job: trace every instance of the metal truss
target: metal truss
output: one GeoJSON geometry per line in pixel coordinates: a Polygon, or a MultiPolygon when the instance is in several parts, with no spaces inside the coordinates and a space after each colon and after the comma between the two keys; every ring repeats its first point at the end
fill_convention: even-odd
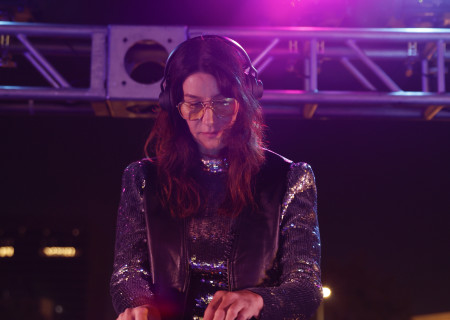
{"type": "Polygon", "coordinates": [[[104,84],[106,77],[106,67],[107,57],[106,44],[108,32],[107,28],[99,27],[83,27],[52,25],[0,22],[1,48],[5,57],[5,51],[13,52],[18,50],[29,62],[48,82],[48,87],[39,86],[33,87],[29,86],[7,85],[0,86],[0,99],[48,99],[52,100],[57,99],[67,99],[87,101],[92,100],[100,100],[105,99],[106,95],[104,84]],[[64,39],[73,38],[90,39],[89,54],[91,58],[90,65],[90,71],[89,88],[75,89],[48,60],[40,51],[39,47],[44,45],[35,45],[30,41],[29,37],[46,37],[46,39],[53,39],[60,43],[64,43],[64,39]],[[18,45],[14,46],[12,37],[18,40],[18,45]]]}
{"type": "Polygon", "coordinates": [[[203,34],[217,34],[235,39],[246,48],[265,85],[264,96],[262,100],[263,110],[270,115],[294,115],[305,118],[366,117],[450,120],[450,94],[447,90],[449,79],[446,67],[450,59],[450,55],[446,50],[446,43],[450,41],[450,29],[369,29],[288,27],[284,28],[180,27],[168,26],[115,26],[101,27],[6,23],[0,22],[1,54],[3,66],[10,64],[9,72],[21,72],[20,68],[14,68],[14,56],[20,56],[28,61],[28,66],[40,74],[41,82],[34,86],[8,83],[8,79],[0,79],[0,112],[21,111],[75,112],[80,111],[108,116],[153,116],[159,92],[159,83],[162,76],[161,72],[168,54],[185,39],[203,34]],[[72,55],[75,59],[82,55],[89,61],[83,86],[73,84],[62,75],[71,73],[70,65],[54,66],[50,58],[56,55],[72,55]],[[133,72],[142,65],[148,65],[153,67],[145,69],[150,76],[148,81],[133,77],[133,72]],[[76,48],[72,43],[69,51],[67,43],[70,39],[81,39],[76,48]]]}

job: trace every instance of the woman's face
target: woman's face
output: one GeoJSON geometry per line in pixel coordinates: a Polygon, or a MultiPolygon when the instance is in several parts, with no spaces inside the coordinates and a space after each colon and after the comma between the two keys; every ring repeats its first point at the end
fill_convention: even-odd
{"type": "MultiPolygon", "coordinates": [[[[190,131],[194,139],[198,144],[200,152],[209,155],[217,155],[224,146],[223,138],[226,131],[232,127],[236,119],[239,107],[237,106],[234,113],[230,116],[218,118],[211,108],[206,107],[204,111],[203,117],[197,120],[186,120],[190,131]]],[[[213,100],[219,100],[225,98],[229,98],[222,95],[218,87],[215,77],[210,74],[202,72],[198,72],[187,77],[183,84],[184,101],[189,103],[206,102],[213,100]]],[[[208,107],[211,104],[207,103],[208,107]]]]}

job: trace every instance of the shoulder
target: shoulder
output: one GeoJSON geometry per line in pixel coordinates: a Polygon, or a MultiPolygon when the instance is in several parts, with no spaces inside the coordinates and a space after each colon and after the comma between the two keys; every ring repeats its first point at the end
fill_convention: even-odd
{"type": "Polygon", "coordinates": [[[153,177],[156,173],[156,166],[153,160],[145,158],[144,159],[130,163],[125,169],[123,173],[122,180],[123,186],[129,186],[134,185],[144,187],[147,179],[153,177]]]}
{"type": "Polygon", "coordinates": [[[124,172],[124,176],[125,174],[130,175],[139,175],[144,174],[151,169],[156,167],[155,163],[156,162],[152,159],[145,158],[131,163],[125,168],[124,172]]]}
{"type": "Polygon", "coordinates": [[[308,189],[316,189],[315,178],[312,168],[309,164],[302,162],[297,163],[292,163],[288,175],[288,184],[291,186],[295,186],[296,191],[304,191],[308,189]]]}
{"type": "Polygon", "coordinates": [[[135,161],[131,163],[126,167],[125,171],[129,171],[144,170],[148,167],[155,166],[156,164],[156,160],[153,158],[143,158],[143,159],[136,161],[135,161]]]}
{"type": "Polygon", "coordinates": [[[312,169],[310,165],[308,163],[302,162],[294,163],[293,161],[290,166],[290,172],[296,173],[300,175],[310,176],[310,177],[314,178],[314,174],[312,169]]]}

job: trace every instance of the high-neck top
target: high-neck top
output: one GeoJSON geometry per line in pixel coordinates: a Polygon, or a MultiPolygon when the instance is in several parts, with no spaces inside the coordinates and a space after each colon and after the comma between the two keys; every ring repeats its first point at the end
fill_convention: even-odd
{"type": "Polygon", "coordinates": [[[228,279],[228,263],[233,237],[232,227],[234,219],[228,216],[218,214],[218,210],[225,197],[226,175],[227,164],[225,160],[209,160],[205,166],[205,160],[201,159],[205,169],[199,174],[198,181],[204,191],[206,203],[204,209],[190,217],[189,216],[187,233],[188,239],[188,250],[190,274],[190,283],[188,295],[187,315],[191,309],[192,314],[187,316],[188,319],[198,320],[202,318],[205,310],[212,298],[214,293],[219,290],[228,290],[229,286],[228,279]]]}

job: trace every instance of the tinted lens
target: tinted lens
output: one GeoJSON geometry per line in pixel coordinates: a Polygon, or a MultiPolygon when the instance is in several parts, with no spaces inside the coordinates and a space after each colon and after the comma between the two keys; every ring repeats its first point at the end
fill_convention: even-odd
{"type": "Polygon", "coordinates": [[[205,108],[210,107],[213,111],[216,116],[220,118],[232,116],[235,112],[237,101],[233,98],[225,98],[218,100],[213,100],[209,103],[197,102],[198,103],[181,102],[178,106],[179,111],[181,115],[184,119],[191,120],[197,120],[202,118],[204,114],[205,108]]]}
{"type": "Polygon", "coordinates": [[[204,106],[201,102],[196,103],[190,104],[189,103],[189,108],[188,119],[191,120],[196,120],[201,118],[203,114],[204,106]]]}
{"type": "Polygon", "coordinates": [[[200,103],[193,103],[193,104],[185,102],[181,102],[179,106],[179,111],[181,115],[184,119],[192,120],[196,120],[201,118],[203,114],[203,104],[199,102],[200,103]]]}
{"type": "Polygon", "coordinates": [[[235,111],[236,104],[236,100],[232,98],[225,98],[227,99],[216,100],[212,101],[212,104],[214,111],[218,117],[227,117],[233,115],[235,111]]]}

